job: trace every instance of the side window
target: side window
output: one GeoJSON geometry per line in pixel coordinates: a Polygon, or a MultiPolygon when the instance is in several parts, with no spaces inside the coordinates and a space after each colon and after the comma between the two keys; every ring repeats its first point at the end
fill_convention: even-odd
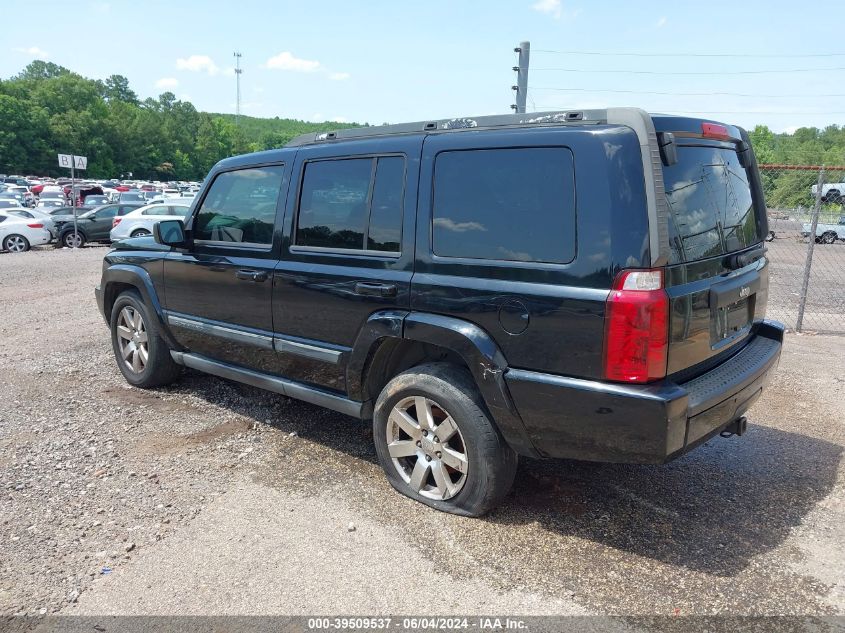
{"type": "Polygon", "coordinates": [[[167,211],[166,207],[162,206],[155,206],[149,208],[142,212],[142,215],[148,216],[155,215],[167,215],[167,211]]]}
{"type": "Polygon", "coordinates": [[[575,256],[575,192],[573,156],[568,148],[522,148],[517,149],[493,149],[441,152],[435,161],[433,216],[433,251],[437,256],[553,263],[569,263],[575,256]]]}
{"type": "Polygon", "coordinates": [[[114,218],[117,214],[117,207],[110,206],[102,208],[95,213],[95,217],[98,219],[114,218]]]}
{"type": "Polygon", "coordinates": [[[266,166],[268,167],[251,168],[221,173],[216,177],[197,214],[194,226],[194,236],[196,240],[269,246],[272,241],[276,210],[284,170],[284,166],[266,166]]]}
{"type": "Polygon", "coordinates": [[[378,158],[375,180],[373,190],[368,232],[367,249],[380,251],[395,252],[400,251],[405,172],[405,160],[401,157],[392,156],[378,158]]]}
{"type": "Polygon", "coordinates": [[[313,161],[306,163],[302,182],[295,245],[350,250],[372,250],[398,253],[400,249],[405,170],[405,158],[397,156],[376,157],[313,161]]]}

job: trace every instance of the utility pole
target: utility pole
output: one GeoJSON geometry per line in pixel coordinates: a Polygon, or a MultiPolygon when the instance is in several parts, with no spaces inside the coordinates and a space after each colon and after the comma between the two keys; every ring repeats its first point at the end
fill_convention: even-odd
{"type": "Polygon", "coordinates": [[[510,106],[516,113],[525,113],[528,87],[528,75],[530,52],[530,42],[524,40],[514,50],[518,55],[518,65],[513,67],[513,71],[517,73],[517,84],[511,87],[516,93],[516,103],[510,106]]]}
{"type": "Polygon", "coordinates": [[[240,84],[240,78],[243,71],[240,67],[240,62],[242,55],[239,51],[234,52],[234,56],[236,60],[236,68],[235,68],[237,92],[236,99],[236,124],[239,124],[240,112],[241,99],[240,84]]]}

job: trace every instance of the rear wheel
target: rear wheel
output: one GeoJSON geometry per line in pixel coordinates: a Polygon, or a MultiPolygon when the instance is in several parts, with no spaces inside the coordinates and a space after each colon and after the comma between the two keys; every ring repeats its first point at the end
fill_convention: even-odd
{"type": "Polygon", "coordinates": [[[137,229],[131,233],[130,237],[138,237],[149,236],[153,234],[149,231],[145,229],[137,229]]]}
{"type": "Polygon", "coordinates": [[[433,363],[413,368],[397,376],[386,385],[376,403],[373,422],[374,440],[379,461],[393,487],[404,495],[442,511],[467,516],[480,516],[495,507],[507,494],[512,486],[517,464],[517,455],[505,441],[488,416],[472,379],[463,369],[443,363],[433,363]]]}
{"type": "Polygon", "coordinates": [[[824,233],[821,237],[821,242],[825,244],[832,244],[836,242],[837,238],[837,234],[831,231],[829,231],[824,233]]]}
{"type": "Polygon", "coordinates": [[[180,368],[172,359],[168,345],[160,335],[156,321],[136,291],[127,291],[119,295],[113,306],[110,323],[114,353],[119,369],[130,384],[143,388],[155,387],[171,383],[179,376],[180,368]]]}
{"type": "Polygon", "coordinates": [[[10,252],[24,252],[30,250],[30,243],[23,235],[13,234],[6,237],[3,241],[3,248],[10,252]]]}
{"type": "Polygon", "coordinates": [[[78,232],[70,231],[63,235],[61,240],[63,245],[68,248],[80,248],[84,245],[86,241],[84,235],[78,232]]]}

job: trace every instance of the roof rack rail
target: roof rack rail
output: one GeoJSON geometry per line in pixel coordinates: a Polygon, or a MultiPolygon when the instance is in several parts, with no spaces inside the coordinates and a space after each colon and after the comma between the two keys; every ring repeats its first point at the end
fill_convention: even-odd
{"type": "Polygon", "coordinates": [[[435,132],[474,129],[487,129],[501,127],[522,127],[532,125],[594,125],[607,122],[607,109],[597,109],[595,110],[565,110],[529,113],[490,115],[475,117],[464,117],[376,126],[343,129],[327,132],[311,132],[297,136],[287,143],[285,147],[295,147],[339,140],[359,139],[392,135],[404,135],[435,132]]]}

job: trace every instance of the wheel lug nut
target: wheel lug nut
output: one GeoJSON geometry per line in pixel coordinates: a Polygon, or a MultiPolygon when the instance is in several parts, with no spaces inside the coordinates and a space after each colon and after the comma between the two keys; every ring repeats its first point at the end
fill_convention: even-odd
{"type": "Polygon", "coordinates": [[[417,441],[416,444],[417,447],[421,447],[421,441],[417,441]]]}
{"type": "Polygon", "coordinates": [[[432,458],[431,457],[430,455],[426,455],[426,457],[425,458],[427,462],[430,462],[432,458]]]}
{"type": "Polygon", "coordinates": [[[424,430],[423,431],[422,433],[424,437],[427,437],[428,435],[428,431],[424,430]]]}
{"type": "Polygon", "coordinates": [[[438,459],[440,459],[442,457],[442,453],[439,451],[438,450],[435,454],[438,459]]]}
{"type": "Polygon", "coordinates": [[[439,443],[439,438],[436,436],[434,436],[433,440],[435,443],[439,443]]]}

